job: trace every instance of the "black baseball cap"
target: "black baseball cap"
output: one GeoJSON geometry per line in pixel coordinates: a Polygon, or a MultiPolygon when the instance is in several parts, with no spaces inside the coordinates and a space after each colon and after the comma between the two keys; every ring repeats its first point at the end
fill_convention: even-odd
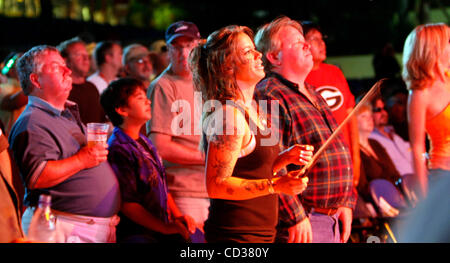
{"type": "Polygon", "coordinates": [[[200,39],[201,37],[199,31],[197,27],[194,23],[190,22],[183,21],[179,21],[170,25],[167,29],[165,33],[165,39],[167,44],[169,44],[175,39],[182,36],[188,37],[194,39],[200,39]]]}

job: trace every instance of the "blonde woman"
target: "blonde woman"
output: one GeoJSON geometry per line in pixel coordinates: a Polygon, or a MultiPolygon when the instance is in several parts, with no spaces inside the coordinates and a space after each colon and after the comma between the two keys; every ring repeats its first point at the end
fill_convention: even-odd
{"type": "Polygon", "coordinates": [[[441,175],[450,176],[450,83],[449,79],[450,57],[450,29],[445,23],[427,24],[418,26],[410,33],[405,42],[403,52],[403,77],[410,92],[408,100],[408,120],[410,140],[413,152],[414,168],[422,194],[426,196],[428,187],[427,164],[427,157],[425,143],[425,133],[429,136],[431,149],[429,153],[428,168],[432,179],[441,175]]]}

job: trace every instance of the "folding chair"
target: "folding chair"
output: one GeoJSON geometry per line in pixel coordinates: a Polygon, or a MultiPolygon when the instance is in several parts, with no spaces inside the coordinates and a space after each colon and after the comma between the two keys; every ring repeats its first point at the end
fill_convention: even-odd
{"type": "Polygon", "coordinates": [[[383,179],[375,179],[370,182],[369,186],[372,198],[374,202],[379,213],[380,218],[384,218],[383,223],[384,226],[392,240],[397,243],[396,239],[390,227],[388,222],[388,218],[394,218],[398,216],[404,212],[408,208],[408,204],[402,194],[390,181],[383,179]]]}

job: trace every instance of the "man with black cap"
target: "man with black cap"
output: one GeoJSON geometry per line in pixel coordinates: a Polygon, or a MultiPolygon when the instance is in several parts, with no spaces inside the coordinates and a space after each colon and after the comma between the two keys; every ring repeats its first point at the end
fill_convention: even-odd
{"type": "Polygon", "coordinates": [[[179,21],[169,26],[165,34],[165,38],[168,48],[170,64],[150,85],[147,94],[152,104],[152,118],[147,124],[147,132],[164,161],[168,180],[168,187],[176,204],[183,213],[192,216],[201,228],[208,215],[209,200],[207,195],[204,171],[204,157],[198,146],[201,136],[201,129],[198,129],[201,113],[201,96],[195,96],[192,75],[188,62],[189,55],[193,48],[197,46],[200,40],[200,34],[196,25],[190,22],[179,21]],[[200,98],[199,104],[194,105],[198,98],[200,98]]]}

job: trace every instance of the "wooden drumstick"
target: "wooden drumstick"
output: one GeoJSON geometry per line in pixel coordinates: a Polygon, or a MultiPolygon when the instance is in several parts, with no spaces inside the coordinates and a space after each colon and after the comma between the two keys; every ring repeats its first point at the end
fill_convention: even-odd
{"type": "Polygon", "coordinates": [[[359,110],[366,102],[372,100],[374,96],[378,93],[382,84],[386,79],[386,77],[376,82],[367,93],[363,98],[353,109],[345,119],[325,142],[313,156],[311,160],[300,170],[292,171],[287,174],[297,177],[306,177],[309,172],[311,167],[316,163],[319,157],[323,152],[330,144],[333,139],[337,136],[342,129],[359,110]]]}

